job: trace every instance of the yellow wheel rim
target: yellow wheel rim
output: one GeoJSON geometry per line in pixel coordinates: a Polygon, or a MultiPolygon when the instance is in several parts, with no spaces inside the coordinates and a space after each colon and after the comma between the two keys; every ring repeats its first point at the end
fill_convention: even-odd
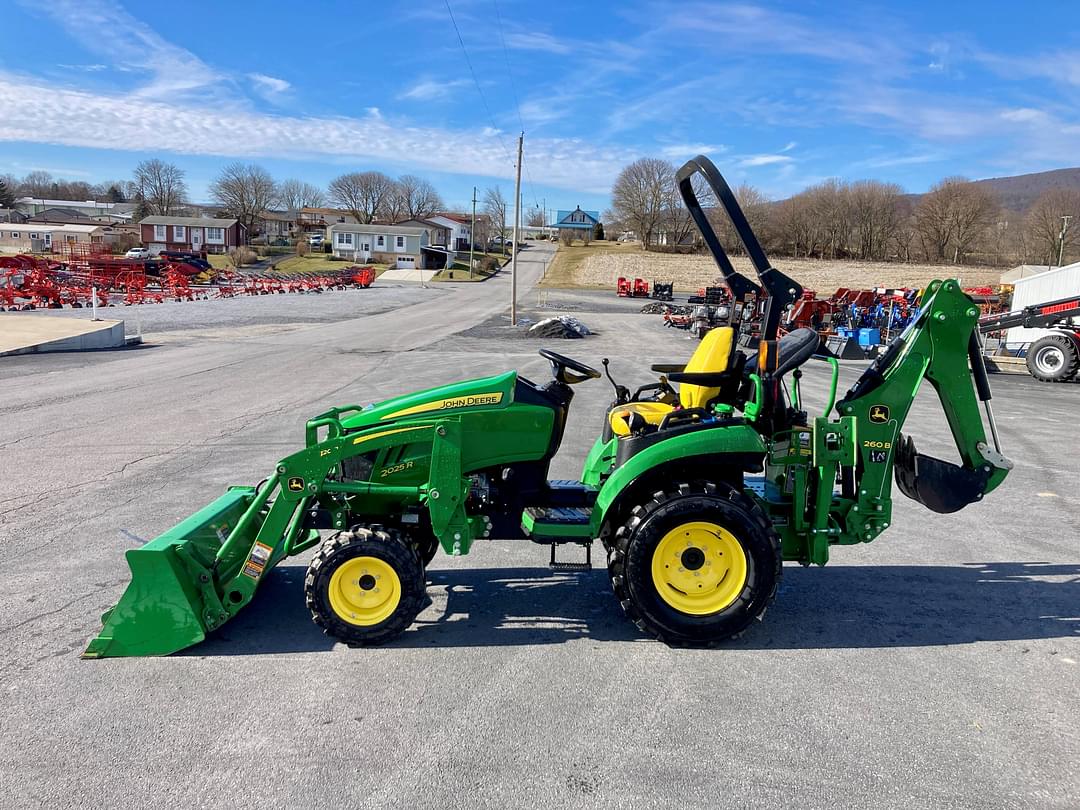
{"type": "Polygon", "coordinates": [[[651,567],[654,586],[663,601],[680,612],[692,615],[707,615],[719,612],[731,605],[743,590],[747,579],[747,560],[745,552],[736,537],[724,528],[711,522],[697,521],[682,524],[674,528],[663,537],[654,552],[651,567]]]}
{"type": "Polygon", "coordinates": [[[364,556],[351,559],[340,565],[332,575],[329,586],[329,599],[331,607],[338,618],[347,623],[360,626],[370,626],[378,624],[393,614],[401,600],[401,582],[392,565],[377,557],[364,556]]]}

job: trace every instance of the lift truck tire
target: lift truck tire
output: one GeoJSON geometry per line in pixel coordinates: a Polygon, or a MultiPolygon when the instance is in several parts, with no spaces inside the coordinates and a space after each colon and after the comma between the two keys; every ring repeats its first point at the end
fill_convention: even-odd
{"type": "Polygon", "coordinates": [[[1031,375],[1040,381],[1051,382],[1063,382],[1073,379],[1080,368],[1080,351],[1078,351],[1077,341],[1068,335],[1058,334],[1043,337],[1033,343],[1028,350],[1026,360],[1027,367],[1031,375]]]}
{"type": "Polygon", "coordinates": [[[396,529],[361,525],[331,536],[321,546],[310,563],[304,585],[306,603],[314,621],[327,634],[347,643],[369,645],[383,643],[397,636],[411,624],[426,602],[426,585],[423,566],[417,552],[396,529]]]}
{"type": "Polygon", "coordinates": [[[737,637],[755,621],[760,621],[775,596],[782,572],[781,540],[762,509],[741,492],[728,485],[711,483],[679,483],[672,490],[656,492],[646,503],[633,507],[629,519],[617,530],[608,565],[613,591],[626,614],[642,631],[672,645],[707,646],[737,637]]]}

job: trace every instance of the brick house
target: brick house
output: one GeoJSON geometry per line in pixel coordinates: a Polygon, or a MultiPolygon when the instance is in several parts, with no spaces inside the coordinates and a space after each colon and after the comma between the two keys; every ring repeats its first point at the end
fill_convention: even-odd
{"type": "Polygon", "coordinates": [[[167,250],[219,253],[224,253],[238,246],[247,244],[247,234],[245,226],[236,219],[213,219],[154,215],[140,221],[141,241],[154,254],[167,250]]]}

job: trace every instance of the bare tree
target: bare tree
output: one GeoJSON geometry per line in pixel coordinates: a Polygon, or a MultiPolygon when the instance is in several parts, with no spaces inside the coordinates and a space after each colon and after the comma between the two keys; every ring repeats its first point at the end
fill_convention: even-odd
{"type": "Polygon", "coordinates": [[[545,212],[538,208],[533,208],[528,213],[526,217],[526,224],[530,227],[543,227],[547,224],[546,219],[545,212]]]}
{"type": "Polygon", "coordinates": [[[397,199],[397,204],[401,209],[401,216],[405,219],[424,219],[443,209],[445,205],[441,197],[432,184],[428,181],[414,175],[404,175],[397,179],[394,195],[397,199]]]}
{"type": "Polygon", "coordinates": [[[48,172],[41,170],[36,170],[27,174],[19,183],[18,191],[20,195],[38,198],[46,198],[50,196],[56,183],[52,175],[48,172]]]}
{"type": "Polygon", "coordinates": [[[889,245],[900,223],[900,202],[902,191],[898,185],[869,180],[853,182],[847,189],[850,200],[850,210],[854,234],[854,242],[851,246],[861,260],[885,260],[889,245]]]}
{"type": "Polygon", "coordinates": [[[483,200],[484,204],[484,210],[492,224],[492,229],[499,237],[505,241],[507,229],[506,222],[508,204],[498,186],[486,189],[483,200]]]}
{"type": "Polygon", "coordinates": [[[394,191],[395,181],[381,172],[369,171],[344,174],[334,179],[329,185],[328,190],[331,201],[348,211],[359,223],[368,224],[372,222],[377,214],[383,210],[387,197],[394,191]]]}
{"type": "Polygon", "coordinates": [[[258,231],[258,223],[276,198],[277,190],[273,179],[265,169],[257,165],[234,162],[225,166],[209,188],[211,197],[229,216],[238,219],[252,235],[258,231]]]}
{"type": "Polygon", "coordinates": [[[301,180],[290,178],[277,185],[276,203],[288,212],[299,212],[302,208],[311,207],[321,207],[324,203],[324,196],[322,191],[319,187],[301,180]]]}
{"type": "Polygon", "coordinates": [[[612,192],[612,206],[617,218],[623,220],[635,230],[645,249],[649,249],[669,207],[674,171],[671,162],[655,158],[641,158],[624,168],[617,177],[612,192]]]}
{"type": "Polygon", "coordinates": [[[1058,263],[1059,251],[1065,256],[1080,243],[1080,191],[1061,189],[1054,189],[1045,192],[1037,199],[1028,213],[1025,222],[1030,253],[1042,263],[1049,265],[1058,263]],[[1066,216],[1072,218],[1065,235],[1064,250],[1061,249],[1061,235],[1063,220],[1066,216]]]}
{"type": "Polygon", "coordinates": [[[995,219],[999,209],[995,196],[986,188],[959,177],[950,177],[939,182],[920,200],[915,213],[915,225],[928,260],[948,259],[959,264],[995,219]]]}
{"type": "Polygon", "coordinates": [[[184,171],[172,164],[166,163],[158,159],[151,159],[139,163],[135,169],[133,185],[134,191],[133,196],[137,204],[142,203],[143,210],[159,215],[174,215],[186,203],[187,189],[184,179],[184,171]]]}
{"type": "MultiPolygon", "coordinates": [[[[663,227],[666,232],[668,245],[679,245],[688,242],[696,232],[696,226],[683,201],[678,185],[675,181],[675,169],[672,165],[670,187],[666,193],[667,197],[663,219],[663,227]]],[[[691,178],[691,185],[698,203],[706,210],[715,204],[715,199],[710,186],[701,174],[695,173],[691,178]]]]}
{"type": "MultiPolygon", "coordinates": [[[[747,183],[743,183],[734,189],[733,193],[753,231],[761,240],[765,237],[770,202],[767,196],[757,188],[747,183]]],[[[734,254],[745,254],[745,249],[733,225],[727,216],[714,208],[711,212],[710,219],[719,238],[727,251],[734,254]]],[[[705,197],[707,205],[714,205],[715,202],[710,194],[705,197]]]]}

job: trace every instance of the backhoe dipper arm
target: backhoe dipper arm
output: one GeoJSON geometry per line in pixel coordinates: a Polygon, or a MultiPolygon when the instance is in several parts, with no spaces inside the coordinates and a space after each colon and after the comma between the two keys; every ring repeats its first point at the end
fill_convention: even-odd
{"type": "Polygon", "coordinates": [[[681,196],[732,293],[735,301],[742,301],[747,293],[760,294],[763,288],[766,295],[761,334],[761,340],[775,340],[781,317],[785,309],[802,296],[801,286],[771,266],[767,257],[728,184],[712,162],[705,156],[699,155],[683,164],[676,176],[681,196]],[[761,286],[755,285],[735,270],[714,231],[698,200],[692,184],[694,174],[701,174],[709,185],[718,202],[724,209],[753,264],[761,286]]]}
{"type": "Polygon", "coordinates": [[[863,513],[888,499],[890,473],[895,465],[897,485],[903,493],[938,512],[954,512],[979,499],[1002,483],[1012,465],[1001,453],[990,403],[991,392],[980,349],[978,334],[978,309],[954,281],[934,282],[926,288],[920,314],[868,370],[836,407],[841,416],[855,417],[858,448],[857,488],[863,513]],[[938,395],[962,461],[961,466],[916,452],[912,440],[899,433],[923,378],[930,380],[938,395]],[[988,444],[978,401],[982,400],[993,441],[988,444]]]}

